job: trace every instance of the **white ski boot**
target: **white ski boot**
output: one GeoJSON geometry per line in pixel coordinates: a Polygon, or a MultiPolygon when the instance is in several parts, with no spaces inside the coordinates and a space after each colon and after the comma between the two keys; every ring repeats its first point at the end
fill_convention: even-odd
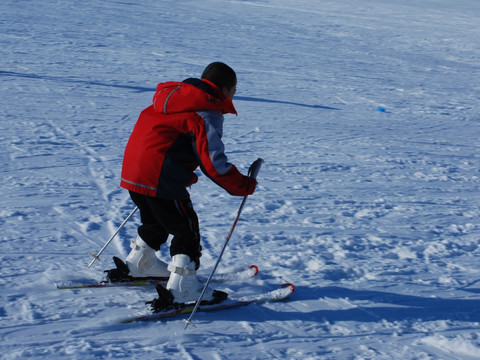
{"type": "MultiPolygon", "coordinates": [[[[196,276],[196,263],[191,260],[189,256],[182,254],[173,256],[173,262],[167,267],[171,272],[166,288],[173,296],[175,303],[192,303],[197,301],[203,290],[203,284],[199,282],[196,276]]],[[[222,301],[226,299],[228,295],[221,291],[214,290],[207,288],[202,299],[202,303],[214,303],[222,301]]]]}
{"type": "Polygon", "coordinates": [[[157,258],[155,254],[155,250],[150,247],[142,240],[140,236],[137,236],[136,240],[130,243],[132,249],[125,262],[128,267],[129,271],[128,275],[136,278],[149,277],[160,277],[165,278],[170,276],[167,264],[157,258]]]}

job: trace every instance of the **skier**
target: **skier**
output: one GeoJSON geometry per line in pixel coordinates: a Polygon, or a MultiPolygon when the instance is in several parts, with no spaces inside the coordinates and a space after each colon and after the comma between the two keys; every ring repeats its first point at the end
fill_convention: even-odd
{"type": "MultiPolygon", "coordinates": [[[[236,90],[237,79],[234,70],[224,63],[214,62],[206,67],[200,79],[190,77],[182,82],[168,82],[158,84],[152,105],[142,111],[128,141],[124,155],[121,178],[121,186],[129,191],[132,200],[140,210],[141,224],[138,229],[138,236],[131,244],[132,249],[125,261],[131,277],[170,277],[166,287],[173,296],[176,303],[196,302],[203,286],[195,276],[200,264],[201,250],[198,218],[186,188],[198,181],[194,170],[199,166],[204,174],[232,195],[245,196],[253,193],[257,184],[255,179],[241,174],[233,164],[229,163],[224,151],[222,140],[224,113],[237,114],[232,100],[236,90]],[[154,255],[167,240],[169,233],[173,235],[170,248],[171,262],[169,266],[154,255]]],[[[207,288],[203,298],[208,302],[221,301],[228,296],[222,292],[207,288]]]]}

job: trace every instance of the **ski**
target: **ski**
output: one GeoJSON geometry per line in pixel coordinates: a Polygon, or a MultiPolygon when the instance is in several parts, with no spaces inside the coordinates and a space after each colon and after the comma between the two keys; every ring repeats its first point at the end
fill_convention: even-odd
{"type": "MultiPolygon", "coordinates": [[[[78,281],[64,281],[56,282],[56,287],[59,289],[73,289],[94,288],[117,287],[126,287],[143,286],[160,284],[165,285],[169,278],[158,278],[154,279],[144,278],[135,278],[130,281],[109,282],[109,281],[98,282],[78,281]]],[[[229,272],[221,274],[215,275],[212,281],[216,283],[221,283],[225,282],[246,280],[256,276],[258,273],[258,267],[255,265],[251,265],[243,269],[229,272]]],[[[200,281],[206,282],[207,278],[200,278],[200,281]]]]}
{"type": "MultiPolygon", "coordinates": [[[[258,304],[281,301],[287,299],[294,291],[294,285],[289,283],[288,283],[275,290],[266,293],[246,296],[235,299],[228,299],[217,304],[207,305],[200,305],[197,310],[197,312],[210,312],[236,308],[253,304],[258,304]]],[[[129,317],[120,320],[120,323],[127,323],[159,320],[178,317],[189,314],[193,311],[195,304],[193,303],[180,308],[154,313],[129,317]]]]}

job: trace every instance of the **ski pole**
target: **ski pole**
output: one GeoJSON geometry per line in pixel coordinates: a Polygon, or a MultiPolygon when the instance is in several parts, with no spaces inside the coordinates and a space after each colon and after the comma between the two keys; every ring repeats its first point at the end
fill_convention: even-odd
{"type": "Polygon", "coordinates": [[[123,222],[105,244],[98,253],[99,254],[91,253],[90,254],[94,258],[87,267],[90,268],[96,260],[100,260],[99,256],[101,255],[106,248],[118,233],[124,226],[134,214],[138,209],[137,205],[123,222]]]}
{"type": "MultiPolygon", "coordinates": [[[[187,324],[184,329],[185,331],[189,325],[195,326],[192,321],[194,316],[197,311],[206,290],[217,268],[225,250],[228,243],[232,235],[240,216],[242,211],[248,195],[245,195],[243,199],[233,224],[228,234],[227,235],[226,240],[221,251],[212,271],[211,272],[195,305],[195,306],[188,319],[183,321],[187,324]]],[[[264,161],[259,157],[250,167],[248,172],[248,176],[255,179],[264,161]]]]}

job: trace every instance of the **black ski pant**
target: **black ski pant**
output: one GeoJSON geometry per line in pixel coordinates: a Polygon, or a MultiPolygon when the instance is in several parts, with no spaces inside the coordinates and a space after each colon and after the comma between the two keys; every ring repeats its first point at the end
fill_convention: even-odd
{"type": "Polygon", "coordinates": [[[139,236],[152,248],[157,251],[159,250],[161,245],[167,241],[169,234],[173,235],[170,248],[170,255],[184,254],[189,256],[191,260],[195,261],[198,269],[200,263],[201,251],[199,227],[198,218],[190,199],[182,200],[173,200],[156,198],[137,193],[130,191],[130,197],[140,210],[141,224],[138,229],[139,236]]]}

